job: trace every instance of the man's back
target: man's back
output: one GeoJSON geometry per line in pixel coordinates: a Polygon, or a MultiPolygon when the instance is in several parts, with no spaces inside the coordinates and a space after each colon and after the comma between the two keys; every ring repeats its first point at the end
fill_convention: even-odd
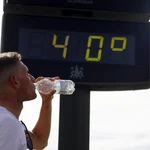
{"type": "Polygon", "coordinates": [[[0,150],[25,150],[27,149],[26,140],[25,134],[23,128],[21,124],[13,114],[3,107],[0,106],[0,150]]]}

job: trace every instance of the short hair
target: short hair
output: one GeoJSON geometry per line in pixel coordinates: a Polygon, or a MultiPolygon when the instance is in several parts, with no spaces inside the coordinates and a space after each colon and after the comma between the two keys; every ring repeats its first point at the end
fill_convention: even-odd
{"type": "Polygon", "coordinates": [[[0,53],[0,90],[1,92],[1,87],[3,87],[3,82],[6,81],[11,74],[13,72],[14,72],[22,58],[21,59],[21,54],[20,54],[16,52],[4,52],[0,53]]]}

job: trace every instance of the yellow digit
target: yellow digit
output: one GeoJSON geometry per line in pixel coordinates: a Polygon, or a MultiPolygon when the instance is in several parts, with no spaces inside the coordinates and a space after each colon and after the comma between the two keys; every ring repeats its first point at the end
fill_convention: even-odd
{"type": "Polygon", "coordinates": [[[101,60],[102,53],[102,49],[104,41],[104,38],[101,36],[89,36],[88,41],[87,47],[88,47],[86,51],[86,54],[85,59],[88,61],[96,61],[96,62],[101,60]],[[100,41],[99,46],[98,54],[96,58],[90,57],[90,49],[92,42],[93,39],[99,40],[100,41]]]}
{"type": "Polygon", "coordinates": [[[56,44],[57,39],[57,35],[55,33],[53,37],[53,42],[52,43],[55,48],[63,48],[63,58],[66,58],[67,52],[67,48],[69,40],[69,36],[70,35],[66,36],[64,45],[58,44],[56,44]]]}
{"type": "Polygon", "coordinates": [[[111,44],[111,48],[114,52],[115,51],[121,52],[125,50],[127,45],[127,39],[124,37],[112,37],[111,44]],[[122,41],[123,43],[121,48],[115,48],[115,41],[122,41]]]}

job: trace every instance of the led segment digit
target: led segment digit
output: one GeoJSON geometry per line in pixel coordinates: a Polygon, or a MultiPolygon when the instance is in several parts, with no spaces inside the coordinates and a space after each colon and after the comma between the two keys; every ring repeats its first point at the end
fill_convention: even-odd
{"type": "Polygon", "coordinates": [[[65,37],[65,41],[64,45],[58,44],[56,44],[57,40],[57,36],[58,35],[54,34],[52,44],[55,48],[62,48],[63,50],[63,58],[66,58],[67,52],[67,48],[69,41],[69,35],[65,37]]]}
{"type": "Polygon", "coordinates": [[[104,41],[104,38],[101,36],[89,36],[87,46],[86,54],[85,59],[88,61],[96,61],[96,62],[101,60],[102,54],[102,49],[104,41]],[[97,57],[90,57],[90,53],[91,49],[89,48],[91,48],[92,40],[99,40],[100,41],[99,44],[99,48],[98,52],[97,57]]]}

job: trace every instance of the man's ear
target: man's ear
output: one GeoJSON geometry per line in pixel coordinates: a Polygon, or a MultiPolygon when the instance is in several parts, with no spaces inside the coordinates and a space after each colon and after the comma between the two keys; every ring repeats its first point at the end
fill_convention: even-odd
{"type": "Polygon", "coordinates": [[[18,89],[19,87],[19,82],[16,76],[14,75],[10,75],[9,78],[9,82],[13,88],[18,89]]]}

